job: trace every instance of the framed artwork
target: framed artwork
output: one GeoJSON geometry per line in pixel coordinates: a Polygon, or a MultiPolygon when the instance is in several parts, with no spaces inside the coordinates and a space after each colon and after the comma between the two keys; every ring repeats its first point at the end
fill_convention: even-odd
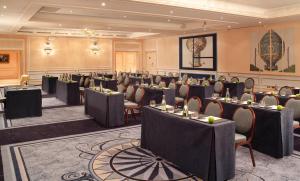
{"type": "Polygon", "coordinates": [[[9,63],[9,54],[0,54],[0,63],[9,63]]]}
{"type": "Polygon", "coordinates": [[[208,34],[204,35],[201,35],[185,37],[180,37],[179,40],[179,63],[180,69],[193,70],[199,70],[216,71],[217,67],[217,34],[208,34]]]}

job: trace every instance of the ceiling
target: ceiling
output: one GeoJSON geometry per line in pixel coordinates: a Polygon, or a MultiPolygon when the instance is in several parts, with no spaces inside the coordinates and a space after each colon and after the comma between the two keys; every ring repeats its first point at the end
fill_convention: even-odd
{"type": "Polygon", "coordinates": [[[215,31],[224,29],[239,28],[271,23],[279,21],[284,21],[300,19],[300,0],[205,0],[0,0],[0,33],[26,34],[31,35],[56,36],[80,36],[118,38],[141,38],[155,36],[174,35],[196,33],[207,31],[215,31]]]}

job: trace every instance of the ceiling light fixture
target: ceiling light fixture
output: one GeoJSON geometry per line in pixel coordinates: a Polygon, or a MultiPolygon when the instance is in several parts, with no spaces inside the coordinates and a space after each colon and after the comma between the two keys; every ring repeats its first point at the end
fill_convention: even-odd
{"type": "Polygon", "coordinates": [[[173,14],[175,12],[172,10],[170,10],[170,14],[173,14]]]}
{"type": "Polygon", "coordinates": [[[3,9],[7,9],[7,6],[5,5],[3,5],[3,9]]]}
{"type": "Polygon", "coordinates": [[[58,24],[59,27],[63,26],[61,25],[63,24],[58,24]]]}
{"type": "Polygon", "coordinates": [[[170,22],[172,20],[169,19],[166,21],[170,22]]]}
{"type": "Polygon", "coordinates": [[[262,24],[262,22],[260,21],[257,23],[262,24]]]}
{"type": "Polygon", "coordinates": [[[72,10],[69,11],[72,15],[73,11],[72,10]]]}
{"type": "Polygon", "coordinates": [[[221,15],[220,20],[223,20],[225,18],[222,16],[221,15]]]}
{"type": "Polygon", "coordinates": [[[90,49],[91,53],[95,55],[98,55],[100,51],[100,49],[98,45],[98,42],[96,41],[94,41],[93,44],[90,49]]]}
{"type": "Polygon", "coordinates": [[[101,6],[105,7],[103,6],[106,6],[106,4],[107,3],[103,2],[102,1],[101,6]]]}
{"type": "Polygon", "coordinates": [[[231,27],[231,25],[228,25],[227,28],[230,29],[231,27]]]}
{"type": "Polygon", "coordinates": [[[52,48],[49,40],[48,40],[45,45],[44,50],[45,54],[48,56],[52,54],[53,48],[52,48]]]}
{"type": "Polygon", "coordinates": [[[125,16],[124,14],[123,18],[127,18],[126,14],[125,16]]]}
{"type": "Polygon", "coordinates": [[[4,15],[5,14],[1,14],[0,16],[3,17],[4,15]]]}

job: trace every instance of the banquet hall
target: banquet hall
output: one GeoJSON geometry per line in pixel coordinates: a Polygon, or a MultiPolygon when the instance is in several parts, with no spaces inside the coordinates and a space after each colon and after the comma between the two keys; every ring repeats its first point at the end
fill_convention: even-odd
{"type": "Polygon", "coordinates": [[[0,180],[7,181],[146,181],[150,180],[161,181],[300,181],[300,0],[162,0],[0,0],[0,180]]]}

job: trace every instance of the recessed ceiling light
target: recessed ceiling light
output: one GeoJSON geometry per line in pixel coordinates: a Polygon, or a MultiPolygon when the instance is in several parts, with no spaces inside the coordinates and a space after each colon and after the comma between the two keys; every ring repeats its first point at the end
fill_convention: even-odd
{"type": "Polygon", "coordinates": [[[231,27],[231,25],[229,25],[226,27],[230,29],[231,27]]]}
{"type": "Polygon", "coordinates": [[[5,14],[1,14],[0,16],[3,17],[4,15],[5,14]]]}
{"type": "Polygon", "coordinates": [[[3,5],[3,9],[7,9],[7,6],[5,5],[3,5]]]}
{"type": "Polygon", "coordinates": [[[220,20],[223,20],[225,18],[222,16],[221,15],[220,20]]]}
{"type": "Polygon", "coordinates": [[[170,10],[170,14],[173,14],[175,12],[172,10],[170,10]]]}
{"type": "Polygon", "coordinates": [[[169,19],[166,21],[170,22],[172,20],[169,19]]]}
{"type": "Polygon", "coordinates": [[[106,6],[106,4],[107,3],[103,2],[102,1],[101,6],[105,7],[103,6],[106,6]]]}
{"type": "Polygon", "coordinates": [[[262,22],[260,21],[257,23],[262,24],[262,22]]]}
{"type": "Polygon", "coordinates": [[[59,27],[63,26],[61,25],[63,24],[58,24],[59,27]]]}
{"type": "Polygon", "coordinates": [[[73,11],[71,10],[68,12],[73,13],[73,11]]]}
{"type": "Polygon", "coordinates": [[[124,14],[123,18],[127,18],[126,14],[125,16],[124,14]]]}

